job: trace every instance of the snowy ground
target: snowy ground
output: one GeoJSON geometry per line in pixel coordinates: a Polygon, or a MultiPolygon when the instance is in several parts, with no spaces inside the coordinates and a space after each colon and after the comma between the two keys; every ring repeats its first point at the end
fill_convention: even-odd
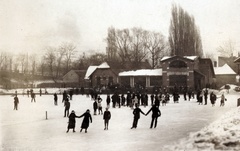
{"type": "MultiPolygon", "coordinates": [[[[30,99],[26,96],[19,95],[20,102],[18,111],[13,111],[13,97],[9,95],[0,96],[0,118],[1,122],[0,133],[0,144],[3,150],[25,150],[29,151],[44,150],[51,150],[55,151],[66,150],[106,150],[104,151],[112,150],[116,151],[125,150],[129,151],[140,150],[176,150],[174,149],[185,150],[182,146],[192,144],[192,138],[197,139],[201,138],[194,135],[207,136],[206,131],[201,128],[210,129],[205,126],[213,127],[211,123],[215,121],[224,115],[229,115],[235,113],[239,115],[239,112],[236,112],[237,106],[237,99],[240,93],[232,93],[230,90],[230,94],[226,94],[227,100],[224,107],[219,107],[220,101],[218,100],[215,107],[212,107],[208,101],[208,105],[198,105],[195,100],[187,101],[183,101],[181,96],[180,103],[174,104],[172,100],[167,106],[159,106],[162,114],[158,121],[158,127],[155,129],[150,129],[151,115],[146,116],[142,115],[139,121],[137,129],[130,129],[133,119],[132,110],[126,107],[116,108],[110,108],[112,115],[108,131],[104,130],[102,115],[93,115],[93,123],[91,123],[87,133],[81,133],[79,132],[82,119],[77,119],[76,127],[77,133],[70,132],[66,133],[68,119],[63,117],[64,106],[61,102],[63,96],[59,95],[58,107],[53,105],[53,95],[45,95],[41,96],[37,95],[36,99],[37,103],[31,103],[30,99]],[[48,120],[44,119],[46,110],[48,114],[48,120]],[[190,133],[195,131],[196,134],[190,133]],[[185,138],[185,141],[180,139],[185,138]],[[175,144],[177,141],[178,145],[175,144]]],[[[71,110],[75,110],[76,114],[80,115],[86,111],[86,109],[90,109],[92,114],[92,107],[93,101],[85,96],[79,95],[74,95],[71,104],[71,110]]],[[[222,137],[222,131],[214,130],[209,136],[203,138],[206,140],[214,135],[222,137]]],[[[107,95],[102,95],[103,101],[103,108],[107,107],[106,106],[105,100],[107,95]]],[[[150,106],[141,108],[145,113],[149,110],[150,106]]],[[[198,149],[193,145],[189,150],[198,149]]],[[[206,143],[202,146],[210,145],[206,143]]],[[[201,149],[211,149],[202,147],[201,149]]]]}

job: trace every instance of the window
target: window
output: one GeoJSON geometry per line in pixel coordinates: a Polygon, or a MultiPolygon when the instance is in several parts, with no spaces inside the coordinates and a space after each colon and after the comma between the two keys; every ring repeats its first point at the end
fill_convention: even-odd
{"type": "Polygon", "coordinates": [[[97,75],[96,80],[97,85],[101,85],[101,77],[98,76],[97,75]]]}
{"type": "Polygon", "coordinates": [[[174,60],[176,61],[172,61],[169,65],[169,67],[176,68],[187,68],[187,64],[183,61],[179,60],[174,60]]]}

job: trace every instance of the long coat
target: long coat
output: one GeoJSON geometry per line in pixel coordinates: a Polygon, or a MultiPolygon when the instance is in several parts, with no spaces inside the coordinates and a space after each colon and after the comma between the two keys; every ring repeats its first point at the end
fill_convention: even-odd
{"type": "Polygon", "coordinates": [[[68,123],[68,129],[69,129],[73,128],[74,130],[76,121],[75,119],[76,117],[79,118],[78,115],[77,117],[75,113],[71,113],[69,116],[69,123],[68,121],[69,125],[68,123]]]}
{"type": "Polygon", "coordinates": [[[89,126],[89,122],[90,120],[92,124],[92,118],[90,113],[86,112],[80,116],[81,117],[79,118],[84,117],[82,123],[81,128],[83,129],[87,129],[89,126]]]}

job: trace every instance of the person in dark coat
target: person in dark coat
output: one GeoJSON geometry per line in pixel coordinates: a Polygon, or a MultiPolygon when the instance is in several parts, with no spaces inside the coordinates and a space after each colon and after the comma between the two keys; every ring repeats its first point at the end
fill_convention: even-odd
{"type": "Polygon", "coordinates": [[[207,105],[208,96],[208,92],[207,88],[204,92],[204,96],[205,104],[203,105],[207,105]]]}
{"type": "Polygon", "coordinates": [[[221,96],[220,105],[220,107],[225,105],[225,101],[227,100],[224,95],[223,93],[221,96]]]}
{"type": "Polygon", "coordinates": [[[96,100],[95,100],[93,104],[94,114],[95,116],[98,108],[98,104],[96,100]]]}
{"type": "Polygon", "coordinates": [[[70,103],[68,99],[68,97],[65,101],[64,105],[65,107],[64,113],[64,117],[68,116],[67,117],[69,116],[70,103]]]}
{"type": "Polygon", "coordinates": [[[19,99],[18,99],[17,95],[15,95],[14,100],[14,110],[18,110],[19,99]]]}
{"type": "Polygon", "coordinates": [[[69,120],[67,129],[66,133],[70,132],[69,131],[69,129],[73,129],[73,132],[75,132],[75,125],[76,121],[75,118],[79,118],[80,117],[76,115],[74,110],[72,110],[71,114],[69,116],[69,120]]]}
{"type": "Polygon", "coordinates": [[[68,97],[67,92],[65,90],[62,95],[63,97],[62,98],[62,102],[65,102],[68,97]]]}
{"type": "Polygon", "coordinates": [[[84,117],[82,123],[80,132],[82,132],[82,129],[85,129],[85,133],[87,133],[87,130],[89,126],[89,122],[93,123],[92,122],[92,118],[90,112],[90,111],[88,108],[87,111],[78,118],[84,117]]]}
{"type": "Polygon", "coordinates": [[[36,97],[34,92],[32,92],[31,95],[31,102],[34,102],[32,101],[36,102],[35,96],[36,97]]]}
{"type": "Polygon", "coordinates": [[[157,124],[157,120],[159,116],[160,117],[161,116],[161,112],[157,106],[155,105],[153,105],[150,110],[146,113],[146,117],[152,110],[152,119],[150,127],[151,129],[153,126],[154,123],[154,128],[156,128],[157,124]],[[155,120],[155,125],[154,122],[155,120]]]}
{"type": "Polygon", "coordinates": [[[73,92],[74,94],[73,89],[70,89],[69,93],[70,99],[71,100],[72,100],[73,92]]]}
{"type": "Polygon", "coordinates": [[[111,99],[109,94],[108,93],[106,100],[107,107],[111,107],[110,106],[111,99]]]}
{"type": "Polygon", "coordinates": [[[144,116],[146,114],[140,109],[138,104],[135,104],[135,109],[133,111],[134,118],[133,123],[131,129],[136,128],[137,128],[138,121],[140,118],[140,114],[141,112],[144,116]]]}
{"type": "Polygon", "coordinates": [[[154,104],[159,107],[160,105],[160,101],[158,95],[156,93],[155,97],[155,101],[154,104]]]}
{"type": "Polygon", "coordinates": [[[125,106],[126,99],[123,93],[121,96],[121,105],[124,106],[125,106]]]}
{"type": "Polygon", "coordinates": [[[57,105],[58,97],[56,93],[54,93],[54,105],[57,105]]]}
{"type": "Polygon", "coordinates": [[[210,99],[212,106],[215,106],[215,102],[217,97],[216,96],[213,92],[211,92],[210,97],[210,99]]]}
{"type": "Polygon", "coordinates": [[[104,112],[103,116],[104,122],[104,126],[105,126],[104,130],[108,130],[109,121],[111,118],[111,113],[108,109],[107,107],[106,110],[104,112]]]}

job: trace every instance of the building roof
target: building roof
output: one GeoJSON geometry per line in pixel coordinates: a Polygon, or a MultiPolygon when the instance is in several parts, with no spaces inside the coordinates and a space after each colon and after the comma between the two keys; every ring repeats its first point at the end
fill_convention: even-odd
{"type": "Polygon", "coordinates": [[[216,75],[232,75],[236,74],[233,70],[228,64],[225,64],[221,67],[215,67],[214,70],[216,75]]]}
{"type": "Polygon", "coordinates": [[[97,68],[106,69],[110,68],[110,67],[107,62],[104,62],[97,67],[97,68]]]}
{"type": "MultiPolygon", "coordinates": [[[[193,61],[194,60],[198,58],[198,56],[182,56],[182,57],[193,61]]],[[[164,61],[174,57],[178,57],[176,56],[166,56],[162,58],[161,61],[164,61]]]]}
{"type": "Polygon", "coordinates": [[[119,76],[162,76],[162,69],[139,69],[141,70],[137,70],[127,71],[121,72],[120,71],[119,76]]]}
{"type": "Polygon", "coordinates": [[[89,66],[85,75],[84,79],[88,80],[92,73],[96,70],[98,66],[89,66]]]}

